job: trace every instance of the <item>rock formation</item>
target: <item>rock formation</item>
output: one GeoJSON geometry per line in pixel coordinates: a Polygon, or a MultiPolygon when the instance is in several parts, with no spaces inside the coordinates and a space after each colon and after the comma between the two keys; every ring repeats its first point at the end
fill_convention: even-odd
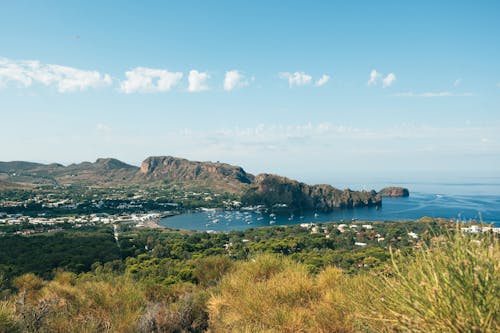
{"type": "Polygon", "coordinates": [[[385,197],[408,197],[409,195],[409,191],[407,188],[399,187],[388,187],[381,189],[379,192],[380,196],[385,197]]]}

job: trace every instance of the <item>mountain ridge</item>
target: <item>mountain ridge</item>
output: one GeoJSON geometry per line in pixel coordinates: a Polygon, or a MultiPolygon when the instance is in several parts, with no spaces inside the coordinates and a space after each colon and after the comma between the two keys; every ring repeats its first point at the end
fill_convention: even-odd
{"type": "Polygon", "coordinates": [[[143,161],[140,167],[131,165],[114,158],[99,158],[94,162],[75,163],[65,166],[57,163],[45,164],[20,161],[0,162],[0,190],[34,188],[41,185],[80,185],[96,187],[125,187],[133,185],[148,187],[168,185],[177,185],[184,188],[199,189],[208,189],[219,192],[227,192],[240,195],[244,204],[273,206],[283,205],[305,210],[330,211],[336,208],[350,208],[381,205],[381,195],[374,191],[353,191],[349,189],[341,190],[326,184],[311,185],[281,176],[263,173],[256,176],[247,172],[240,166],[217,162],[201,162],[170,156],[150,156],[143,161]]]}

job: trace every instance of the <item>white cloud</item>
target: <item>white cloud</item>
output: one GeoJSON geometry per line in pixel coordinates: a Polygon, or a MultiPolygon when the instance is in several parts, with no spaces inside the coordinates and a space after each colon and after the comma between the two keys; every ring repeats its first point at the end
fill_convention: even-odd
{"type": "Polygon", "coordinates": [[[329,81],[330,77],[329,75],[325,74],[324,74],[316,81],[315,85],[318,87],[320,87],[324,85],[329,81]]]}
{"type": "Polygon", "coordinates": [[[183,76],[182,72],[170,72],[164,69],[156,69],[141,67],[137,67],[125,73],[127,79],[121,82],[120,87],[121,91],[127,94],[137,92],[145,93],[164,92],[169,91],[177,85],[179,84],[183,76]]]}
{"type": "Polygon", "coordinates": [[[236,70],[230,70],[232,71],[228,71],[225,73],[224,84],[224,90],[228,91],[232,91],[236,88],[241,87],[248,85],[248,81],[244,79],[246,78],[245,77],[240,71],[236,70]]]}
{"type": "Polygon", "coordinates": [[[111,127],[107,125],[102,123],[98,123],[96,126],[96,130],[99,132],[109,132],[111,131],[111,127]]]}
{"type": "Polygon", "coordinates": [[[449,97],[454,95],[450,92],[425,92],[420,95],[423,97],[449,97]]]}
{"type": "Polygon", "coordinates": [[[394,73],[390,73],[383,79],[382,83],[384,88],[387,87],[391,86],[396,80],[396,75],[394,73]]]}
{"type": "Polygon", "coordinates": [[[456,87],[460,85],[462,81],[462,80],[461,78],[457,78],[454,82],[453,85],[456,87]]]}
{"type": "Polygon", "coordinates": [[[306,73],[302,72],[296,72],[292,73],[288,72],[282,72],[278,74],[281,79],[289,80],[288,81],[290,87],[297,86],[301,86],[310,84],[312,80],[312,76],[306,73]]]}
{"type": "Polygon", "coordinates": [[[188,91],[193,92],[197,92],[201,91],[208,90],[208,85],[207,87],[206,81],[211,77],[205,72],[199,72],[196,70],[192,70],[189,72],[188,81],[189,85],[188,86],[188,91]]]}
{"type": "Polygon", "coordinates": [[[419,97],[426,98],[445,97],[466,97],[475,96],[475,94],[471,93],[462,93],[458,94],[447,91],[443,91],[441,92],[425,92],[421,93],[405,92],[393,94],[393,96],[400,97],[419,97]]]}
{"type": "MultiPolygon", "coordinates": [[[[367,83],[368,86],[372,86],[377,85],[379,81],[383,76],[383,74],[374,69],[372,70],[371,70],[369,79],[367,83]]],[[[386,77],[382,79],[382,87],[385,88],[391,86],[396,80],[396,75],[392,72],[385,76],[386,77]]]]}
{"type": "Polygon", "coordinates": [[[285,124],[260,124],[254,127],[241,127],[225,128],[215,132],[211,131],[190,131],[190,135],[183,142],[191,140],[193,149],[204,148],[197,150],[204,155],[208,151],[217,156],[227,155],[229,160],[238,156],[260,156],[269,152],[270,159],[265,161],[279,161],[283,163],[296,154],[304,154],[310,158],[320,158],[333,149],[345,158],[356,159],[360,153],[374,156],[379,159],[383,160],[382,156],[403,156],[410,159],[414,163],[415,154],[425,155],[434,154],[438,159],[444,156],[460,156],[464,154],[477,154],[479,149],[488,154],[500,151],[498,126],[494,127],[475,127],[469,126],[452,128],[421,124],[402,124],[381,128],[362,128],[324,122],[322,123],[285,124]],[[466,142],[466,144],[457,144],[457,142],[466,142]],[[487,137],[488,141],[480,139],[487,137]]]}
{"type": "Polygon", "coordinates": [[[81,91],[91,88],[96,88],[110,85],[112,81],[111,77],[107,74],[102,74],[96,71],[83,70],[71,67],[51,64],[43,64],[38,61],[16,61],[4,58],[0,58],[0,86],[4,86],[10,83],[13,83],[23,87],[30,87],[34,83],[40,83],[46,86],[55,86],[59,92],[64,93],[64,92],[81,91]]]}
{"type": "Polygon", "coordinates": [[[370,72],[370,77],[367,83],[369,86],[374,85],[376,85],[378,80],[381,76],[382,74],[378,72],[374,69],[370,72]]]}

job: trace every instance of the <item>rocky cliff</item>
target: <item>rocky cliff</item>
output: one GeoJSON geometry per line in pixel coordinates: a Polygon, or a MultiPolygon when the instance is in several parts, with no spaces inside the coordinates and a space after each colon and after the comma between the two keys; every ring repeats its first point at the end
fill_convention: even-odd
{"type": "Polygon", "coordinates": [[[253,182],[254,176],[245,172],[243,168],[224,163],[205,162],[201,162],[167,156],[159,156],[155,157],[150,157],[143,161],[139,170],[138,176],[150,181],[160,180],[165,182],[186,183],[196,186],[208,187],[215,190],[241,193],[245,185],[253,182]]]}
{"type": "Polygon", "coordinates": [[[409,195],[409,191],[407,188],[399,187],[387,187],[380,190],[379,193],[382,197],[408,197],[409,195]]]}
{"type": "Polygon", "coordinates": [[[336,208],[350,208],[381,205],[381,197],[374,191],[364,191],[340,190],[328,185],[310,185],[283,177],[275,175],[265,174],[261,174],[255,177],[254,183],[245,193],[242,198],[244,204],[249,205],[264,205],[269,208],[286,205],[286,207],[296,210],[312,210],[320,212],[329,212],[336,208]]]}

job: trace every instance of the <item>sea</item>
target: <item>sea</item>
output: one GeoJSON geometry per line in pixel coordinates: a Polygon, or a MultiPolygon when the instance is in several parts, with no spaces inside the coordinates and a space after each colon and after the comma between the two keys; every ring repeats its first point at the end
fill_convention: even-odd
{"type": "MultiPolygon", "coordinates": [[[[250,228],[320,222],[330,222],[349,223],[353,221],[388,221],[415,220],[424,217],[456,219],[463,221],[477,221],[500,226],[500,178],[483,179],[463,182],[454,182],[444,181],[401,183],[386,182],[382,184],[374,183],[369,184],[355,183],[348,187],[357,190],[374,188],[379,189],[385,186],[402,186],[410,189],[410,196],[402,198],[383,198],[381,207],[342,209],[335,210],[329,213],[307,212],[291,214],[274,214],[243,210],[231,211],[217,210],[186,213],[162,219],[159,224],[168,228],[204,231],[219,231],[244,230],[250,228]]],[[[339,188],[347,188],[342,184],[334,184],[339,188]]]]}

